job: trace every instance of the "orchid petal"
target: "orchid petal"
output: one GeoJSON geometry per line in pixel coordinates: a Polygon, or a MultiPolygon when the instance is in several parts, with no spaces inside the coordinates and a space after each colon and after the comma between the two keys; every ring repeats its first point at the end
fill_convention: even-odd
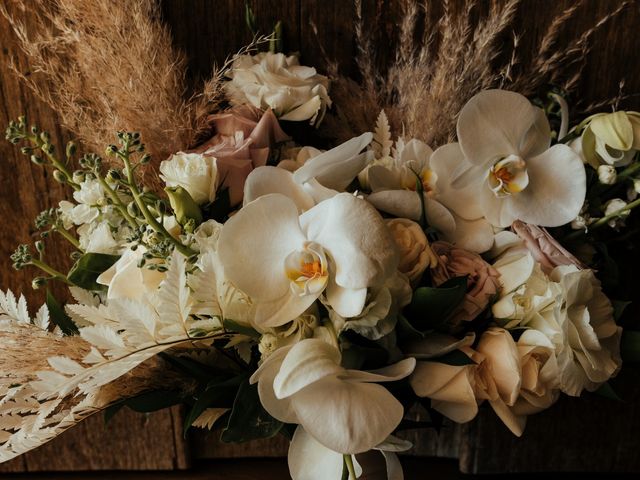
{"type": "Polygon", "coordinates": [[[416,192],[408,190],[383,190],[371,194],[366,197],[367,201],[379,210],[397,217],[410,219],[416,221],[420,220],[422,213],[422,205],[419,197],[416,192]]]}
{"type": "Polygon", "coordinates": [[[583,205],[586,193],[586,175],[583,163],[575,152],[565,145],[555,145],[544,153],[528,160],[527,167],[529,174],[529,186],[524,190],[503,200],[511,203],[510,209],[514,218],[525,222],[547,227],[556,227],[572,221],[579,213],[583,205]]]}
{"type": "Polygon", "coordinates": [[[244,206],[262,196],[270,194],[279,193],[293,200],[301,213],[313,207],[315,203],[314,199],[298,184],[294,181],[292,173],[281,168],[269,166],[255,168],[248,176],[245,182],[244,189],[244,206]]]}
{"type": "Polygon", "coordinates": [[[601,138],[605,144],[614,149],[622,151],[627,151],[632,147],[634,136],[633,127],[626,113],[622,111],[615,112],[593,118],[590,124],[590,128],[597,138],[601,138]]]}
{"type": "Polygon", "coordinates": [[[392,365],[376,370],[369,371],[353,370],[347,370],[340,375],[340,379],[360,382],[392,382],[400,380],[410,375],[414,370],[416,363],[415,358],[406,358],[392,365]]]}
{"type": "Polygon", "coordinates": [[[306,240],[300,228],[297,208],[294,202],[282,195],[270,194],[259,198],[248,204],[228,220],[221,229],[218,245],[218,249],[225,273],[230,281],[237,287],[253,298],[264,300],[275,300],[285,295],[290,287],[290,281],[285,272],[285,258],[293,251],[302,249],[306,240]]]}
{"type": "Polygon", "coordinates": [[[367,288],[353,289],[341,287],[331,277],[326,292],[327,302],[337,314],[344,318],[350,318],[355,317],[361,314],[366,302],[367,292],[367,288]]]}
{"type": "Polygon", "coordinates": [[[367,132],[309,160],[294,173],[294,180],[301,185],[315,177],[323,186],[337,190],[343,191],[355,177],[373,158],[368,152],[358,155],[371,141],[373,137],[372,133],[367,132]]]}
{"type": "MultiPolygon", "coordinates": [[[[255,312],[252,322],[259,330],[265,328],[281,326],[293,320],[299,316],[315,302],[321,293],[302,295],[287,290],[285,294],[279,298],[269,301],[261,301],[254,304],[255,312]]],[[[317,279],[321,281],[324,279],[317,279]]]]}
{"type": "Polygon", "coordinates": [[[339,193],[338,191],[328,188],[320,184],[317,179],[314,178],[303,184],[302,186],[305,192],[313,199],[316,204],[329,199],[333,197],[339,193]]]}
{"type": "Polygon", "coordinates": [[[454,214],[456,225],[455,231],[443,235],[443,239],[461,248],[478,253],[483,253],[490,249],[493,245],[495,236],[493,227],[486,219],[482,218],[475,220],[466,220],[454,214]]]}
{"type": "Polygon", "coordinates": [[[452,213],[442,204],[436,200],[425,195],[424,201],[427,224],[445,235],[450,235],[455,233],[456,229],[456,221],[452,213]]]}
{"type": "Polygon", "coordinates": [[[298,392],[292,399],[292,404],[301,423],[307,432],[327,448],[345,454],[356,454],[368,451],[386,439],[395,429],[403,418],[404,408],[386,388],[376,384],[344,381],[331,376],[327,376],[298,392]]]}
{"type": "Polygon", "coordinates": [[[371,165],[367,171],[367,177],[372,192],[377,192],[383,190],[399,190],[403,189],[402,177],[399,169],[395,169],[391,170],[381,165],[371,165]]]}
{"type": "Polygon", "coordinates": [[[307,339],[294,345],[289,351],[283,361],[273,383],[273,388],[277,398],[282,399],[290,396],[325,377],[331,375],[337,375],[344,370],[339,366],[341,358],[340,351],[334,347],[319,339],[307,339]]]}
{"type": "MultiPolygon", "coordinates": [[[[342,478],[343,466],[344,462],[343,455],[329,449],[318,442],[299,425],[294,434],[289,448],[288,457],[289,470],[292,480],[336,480],[342,478]]],[[[354,462],[354,466],[358,478],[362,473],[362,468],[354,462]]]]}
{"type": "Polygon", "coordinates": [[[315,116],[321,108],[322,104],[320,97],[316,95],[301,105],[281,116],[279,120],[294,121],[302,121],[307,120],[315,116]]]}
{"type": "Polygon", "coordinates": [[[431,158],[431,166],[438,178],[436,189],[439,200],[446,206],[465,219],[474,220],[483,216],[478,197],[478,192],[479,185],[486,175],[486,169],[474,166],[466,161],[458,143],[452,143],[441,147],[436,150],[431,158]],[[467,176],[471,179],[464,187],[456,188],[451,187],[456,175],[460,175],[459,169],[462,165],[466,165],[467,176]]]}
{"type": "Polygon", "coordinates": [[[402,466],[400,461],[398,457],[395,453],[382,450],[381,452],[385,458],[387,474],[387,480],[404,480],[404,476],[402,466]]]}
{"type": "Polygon", "coordinates": [[[308,239],[322,245],[335,264],[335,282],[342,287],[356,289],[376,286],[390,276],[397,267],[398,257],[395,244],[390,232],[379,213],[367,202],[347,193],[341,193],[328,200],[322,202],[300,216],[300,223],[308,239]]]}
{"type": "Polygon", "coordinates": [[[487,165],[511,154],[526,157],[540,154],[548,148],[550,143],[550,128],[545,116],[540,114],[540,109],[532,105],[527,98],[517,93],[503,90],[485,90],[474,96],[461,110],[457,125],[457,134],[461,148],[468,161],[476,165],[487,165]]]}
{"type": "Polygon", "coordinates": [[[270,415],[279,420],[286,423],[299,423],[294,410],[291,406],[289,399],[278,399],[275,394],[273,386],[274,380],[280,368],[281,364],[291,347],[284,347],[273,352],[261,366],[254,373],[250,379],[250,384],[258,383],[258,391],[261,404],[270,415]]]}

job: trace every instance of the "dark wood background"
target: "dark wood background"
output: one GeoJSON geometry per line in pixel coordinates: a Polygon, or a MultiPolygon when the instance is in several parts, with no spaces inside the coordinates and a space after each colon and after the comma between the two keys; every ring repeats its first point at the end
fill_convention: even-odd
{"type": "MultiPolygon", "coordinates": [[[[460,467],[467,472],[546,470],[640,471],[637,435],[640,411],[633,402],[614,404],[602,399],[590,398],[585,401],[568,399],[549,411],[531,419],[530,427],[521,440],[511,436],[487,410],[463,429],[448,429],[438,438],[433,432],[421,438],[419,453],[460,458],[460,467]]],[[[0,471],[129,470],[165,470],[189,468],[194,459],[217,457],[282,455],[287,447],[282,442],[262,443],[239,447],[219,446],[201,435],[184,441],[179,433],[180,412],[176,409],[147,416],[121,412],[106,428],[101,418],[94,418],[41,449],[0,467],[0,471]]],[[[17,244],[33,240],[32,220],[39,211],[55,205],[69,193],[7,143],[0,141],[0,287],[25,294],[33,305],[42,303],[42,293],[30,290],[31,272],[15,272],[8,258],[17,244]]],[[[325,64],[321,51],[339,62],[343,72],[355,76],[354,6],[350,0],[251,0],[260,30],[267,33],[278,19],[283,22],[287,50],[302,52],[302,59],[322,71],[325,64]],[[317,25],[317,37],[311,25],[317,25]]],[[[194,86],[209,74],[213,61],[219,62],[248,42],[251,36],[244,25],[244,0],[162,0],[163,19],[170,25],[177,46],[185,51],[189,59],[189,79],[194,86]]],[[[631,0],[625,11],[600,29],[593,37],[594,45],[580,84],[580,97],[587,103],[617,96],[620,80],[625,79],[625,94],[640,93],[640,0],[631,0]]],[[[22,72],[29,72],[29,65],[17,47],[12,33],[3,18],[0,22],[1,63],[0,68],[0,127],[23,113],[50,132],[59,145],[74,136],[60,128],[58,116],[19,83],[8,68],[9,58],[15,57],[22,72]]],[[[513,29],[522,36],[522,62],[528,62],[536,53],[532,47],[557,13],[574,4],[575,0],[522,0],[513,29]]],[[[398,0],[362,0],[367,29],[378,37],[377,47],[382,57],[391,54],[400,8],[398,0]]],[[[560,46],[578,35],[620,4],[620,0],[586,0],[559,40],[560,46]]],[[[69,266],[68,252],[62,242],[48,242],[49,256],[58,259],[61,268],[69,266]]],[[[622,108],[639,109],[640,97],[632,96],[621,103],[622,108]]],[[[282,461],[274,463],[272,478],[283,478],[282,461]]],[[[442,10],[441,0],[430,1],[435,16],[442,10]]]]}

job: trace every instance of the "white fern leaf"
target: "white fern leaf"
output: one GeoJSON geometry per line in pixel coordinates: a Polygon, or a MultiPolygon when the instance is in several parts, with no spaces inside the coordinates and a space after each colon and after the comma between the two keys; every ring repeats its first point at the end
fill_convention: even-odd
{"type": "Polygon", "coordinates": [[[104,305],[100,305],[96,306],[80,304],[71,304],[66,306],[66,311],[78,327],[102,324],[112,324],[116,323],[116,319],[112,318],[108,308],[104,305]]]}
{"type": "Polygon", "coordinates": [[[374,142],[373,147],[377,158],[389,157],[393,144],[389,122],[385,112],[381,110],[376,122],[373,139],[374,142]]]}
{"type": "Polygon", "coordinates": [[[200,415],[192,424],[193,427],[211,429],[217,420],[230,410],[229,408],[206,408],[200,415]]]}
{"type": "MultiPolygon", "coordinates": [[[[81,337],[93,345],[102,350],[112,351],[115,352],[126,351],[123,339],[114,329],[106,325],[95,325],[93,326],[85,327],[80,329],[80,333],[81,337]]],[[[114,356],[119,353],[107,353],[108,356],[114,356]]]]}
{"type": "Polygon", "coordinates": [[[158,294],[158,308],[160,327],[157,333],[160,338],[170,339],[182,336],[188,336],[188,329],[187,324],[191,310],[190,290],[187,285],[185,259],[181,254],[175,251],[171,258],[171,264],[166,277],[160,286],[158,294]]]}
{"type": "Polygon", "coordinates": [[[100,303],[100,299],[98,295],[88,290],[83,289],[75,286],[70,286],[69,290],[76,303],[97,307],[100,303]]]}
{"type": "Polygon", "coordinates": [[[49,326],[50,322],[50,317],[48,307],[44,303],[36,314],[33,324],[35,325],[43,330],[47,330],[49,326]]]}
{"type": "Polygon", "coordinates": [[[75,361],[67,357],[61,356],[54,356],[47,359],[48,362],[51,367],[58,372],[67,375],[73,375],[84,372],[85,368],[75,361]]]}

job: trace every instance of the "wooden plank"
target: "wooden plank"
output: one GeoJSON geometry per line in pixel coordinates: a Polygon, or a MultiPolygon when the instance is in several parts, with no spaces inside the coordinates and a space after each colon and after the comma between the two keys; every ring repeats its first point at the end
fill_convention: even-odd
{"type": "Polygon", "coordinates": [[[106,426],[102,415],[98,414],[81,423],[51,442],[25,455],[27,470],[31,472],[46,471],[121,470],[167,470],[184,469],[190,466],[184,453],[186,450],[181,432],[176,435],[175,409],[168,409],[144,415],[123,408],[106,426]]]}

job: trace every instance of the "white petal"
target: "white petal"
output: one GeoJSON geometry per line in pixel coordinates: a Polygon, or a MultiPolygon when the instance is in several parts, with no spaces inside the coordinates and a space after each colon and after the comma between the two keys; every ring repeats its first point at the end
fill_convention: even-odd
{"type": "Polygon", "coordinates": [[[362,311],[366,302],[367,288],[353,289],[345,288],[338,285],[331,278],[329,284],[326,290],[326,294],[327,302],[336,313],[344,318],[349,318],[358,316],[362,311]]]}
{"type": "Polygon", "coordinates": [[[244,189],[244,206],[260,197],[268,194],[277,193],[284,195],[294,201],[300,213],[312,208],[315,204],[314,199],[297,183],[293,179],[293,174],[281,168],[269,166],[255,168],[246,179],[244,189]]]}
{"type": "Polygon", "coordinates": [[[414,370],[416,363],[415,358],[406,358],[392,365],[376,370],[370,371],[348,370],[340,375],[340,378],[346,380],[362,382],[391,382],[400,380],[410,375],[414,370]]]}
{"type": "Polygon", "coordinates": [[[288,457],[289,470],[292,480],[338,480],[341,478],[343,469],[343,455],[327,448],[319,443],[299,425],[295,432],[289,448],[288,457]]]}
{"type": "Polygon", "coordinates": [[[340,351],[336,348],[319,339],[305,339],[294,345],[287,354],[274,381],[273,387],[277,398],[286,398],[296,393],[311,384],[329,375],[336,375],[344,371],[339,365],[341,358],[340,351]]]}
{"type": "Polygon", "coordinates": [[[563,225],[571,221],[579,214],[584,202],[586,191],[586,175],[583,163],[580,158],[572,149],[565,145],[556,145],[542,154],[527,160],[527,167],[530,181],[528,186],[525,190],[510,197],[512,204],[511,209],[515,218],[532,224],[549,227],[553,227],[563,225]]]}
{"type": "Polygon", "coordinates": [[[402,405],[388,390],[378,384],[349,382],[329,376],[308,386],[292,397],[292,404],[300,422],[309,433],[321,443],[332,450],[346,454],[355,454],[368,451],[385,440],[395,429],[402,419],[404,412],[402,405]]]}
{"type": "Polygon", "coordinates": [[[275,327],[283,325],[295,319],[311,306],[316,300],[320,296],[321,292],[315,294],[301,295],[287,290],[283,296],[274,300],[266,301],[261,301],[254,304],[255,310],[255,314],[252,321],[259,330],[270,327],[275,327]]]}
{"type": "Polygon", "coordinates": [[[342,287],[355,289],[376,286],[390,276],[397,267],[398,256],[393,238],[379,213],[367,202],[347,193],[342,193],[317,205],[300,217],[300,223],[308,239],[322,245],[334,262],[336,283],[342,287]]]}
{"type": "Polygon", "coordinates": [[[301,184],[315,178],[324,186],[336,190],[343,191],[355,177],[374,158],[368,153],[357,155],[372,141],[373,133],[367,132],[309,160],[299,169],[294,174],[295,181],[301,184]]]}
{"type": "Polygon", "coordinates": [[[483,333],[476,349],[484,355],[499,394],[502,400],[508,405],[513,406],[519,394],[521,382],[521,375],[520,356],[516,344],[508,331],[500,328],[491,328],[483,333]]]}
{"type": "Polygon", "coordinates": [[[420,220],[422,212],[422,207],[419,196],[416,192],[408,190],[383,190],[371,194],[366,197],[367,201],[379,210],[397,217],[410,219],[416,221],[420,220]]]}
{"type": "Polygon", "coordinates": [[[486,219],[482,218],[475,220],[466,220],[454,214],[456,225],[455,231],[444,235],[443,239],[461,248],[478,253],[483,253],[490,249],[494,243],[494,230],[492,226],[486,219]]]}
{"type": "Polygon", "coordinates": [[[435,151],[431,159],[431,166],[438,178],[436,185],[437,197],[443,204],[465,219],[473,220],[482,217],[483,215],[477,192],[483,182],[486,175],[486,168],[476,167],[466,161],[458,143],[453,143],[442,146],[435,151]],[[452,185],[455,175],[459,175],[458,170],[462,164],[467,166],[471,180],[464,188],[453,188],[452,185]]]}
{"type": "Polygon", "coordinates": [[[398,457],[395,453],[382,450],[381,454],[382,453],[385,459],[387,472],[387,480],[404,480],[404,476],[402,466],[400,461],[398,457]]]}
{"type": "Polygon", "coordinates": [[[527,251],[519,251],[516,253],[507,255],[499,259],[493,266],[500,274],[499,280],[502,287],[502,295],[513,291],[526,282],[532,275],[535,265],[535,261],[532,255],[527,251]]]}
{"type": "Polygon", "coordinates": [[[442,204],[436,200],[425,196],[425,204],[426,218],[428,225],[433,227],[441,233],[445,235],[452,235],[456,230],[456,222],[452,213],[442,204]]]}
{"type": "Polygon", "coordinates": [[[421,397],[427,397],[431,399],[433,408],[454,421],[460,423],[464,423],[471,420],[477,415],[478,409],[477,401],[474,393],[470,376],[476,366],[454,366],[441,363],[428,361],[418,363],[414,372],[410,378],[410,384],[416,394],[421,397]]]}
{"type": "Polygon", "coordinates": [[[430,334],[423,339],[409,342],[403,345],[403,354],[415,357],[415,358],[424,360],[440,356],[458,349],[464,346],[471,346],[475,340],[475,333],[471,332],[461,339],[458,339],[449,335],[438,333],[434,333],[430,334]]]}
{"type": "Polygon", "coordinates": [[[513,154],[525,157],[536,155],[547,149],[550,143],[550,129],[547,120],[538,108],[533,106],[527,98],[517,93],[503,90],[485,90],[474,96],[461,110],[457,125],[457,134],[461,148],[469,162],[478,165],[491,164],[500,158],[513,154]]]}
{"type": "Polygon", "coordinates": [[[331,198],[339,193],[338,191],[328,188],[320,184],[316,178],[304,183],[303,186],[304,191],[313,199],[316,204],[331,198]]]}
{"type": "Polygon", "coordinates": [[[280,117],[281,120],[294,121],[302,121],[313,118],[320,109],[322,105],[322,102],[319,96],[316,95],[306,102],[298,107],[288,112],[280,117]]]}
{"type": "Polygon", "coordinates": [[[285,274],[285,259],[292,251],[301,250],[306,239],[300,229],[297,207],[293,201],[282,195],[271,194],[259,198],[248,204],[228,220],[221,229],[218,245],[221,260],[227,277],[234,285],[254,299],[265,300],[275,300],[286,294],[290,287],[290,281],[285,274]]]}
{"type": "Polygon", "coordinates": [[[290,399],[278,399],[275,394],[273,387],[273,383],[284,358],[290,349],[290,347],[284,347],[273,352],[251,377],[250,382],[253,384],[258,382],[258,391],[261,404],[271,416],[286,423],[299,423],[294,410],[291,408],[290,399]]]}

